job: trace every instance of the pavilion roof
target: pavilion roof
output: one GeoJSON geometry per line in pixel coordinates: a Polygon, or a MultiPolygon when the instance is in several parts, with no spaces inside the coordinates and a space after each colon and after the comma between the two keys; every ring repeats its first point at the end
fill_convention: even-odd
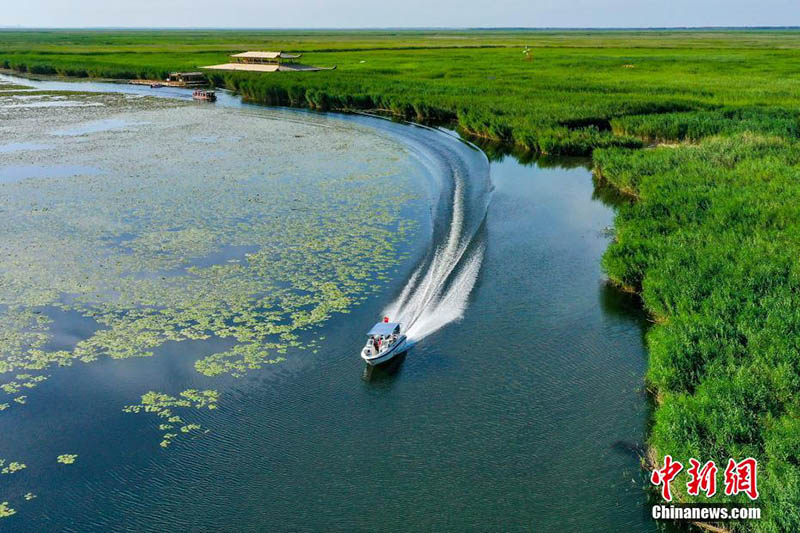
{"type": "Polygon", "coordinates": [[[204,69],[227,70],[251,71],[256,72],[274,72],[279,70],[279,65],[275,64],[239,63],[228,63],[203,67],[200,67],[204,69]]]}
{"type": "Polygon", "coordinates": [[[289,59],[299,58],[301,54],[291,54],[279,51],[249,51],[231,55],[234,58],[249,58],[272,59],[282,58],[289,59]]]}

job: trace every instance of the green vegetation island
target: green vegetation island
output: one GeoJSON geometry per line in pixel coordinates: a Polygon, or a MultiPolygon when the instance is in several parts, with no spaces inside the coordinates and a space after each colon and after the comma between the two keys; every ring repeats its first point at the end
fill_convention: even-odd
{"type": "MultiPolygon", "coordinates": [[[[497,146],[539,154],[591,156],[597,179],[618,189],[627,198],[616,216],[613,240],[602,263],[611,282],[639,295],[654,324],[648,331],[649,367],[645,381],[654,404],[646,456],[654,463],[667,454],[687,465],[691,457],[724,465],[728,458],[757,458],[762,520],[724,523],[730,531],[795,531],[800,529],[800,243],[800,86],[797,82],[800,31],[775,29],[721,30],[590,31],[474,30],[378,31],[0,30],[0,67],[17,73],[112,79],[164,79],[171,71],[189,71],[226,61],[230,55],[247,50],[281,50],[301,54],[307,64],[338,67],[328,71],[256,73],[208,71],[212,85],[237,92],[254,103],[328,110],[381,112],[419,122],[455,125],[462,131],[497,146]]],[[[684,471],[672,486],[678,501],[751,503],[744,494],[732,498],[719,491],[712,499],[686,494],[684,471]]]]}

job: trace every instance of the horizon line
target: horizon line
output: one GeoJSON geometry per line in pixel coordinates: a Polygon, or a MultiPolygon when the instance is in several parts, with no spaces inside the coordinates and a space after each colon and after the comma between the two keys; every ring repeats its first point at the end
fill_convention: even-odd
{"type": "Polygon", "coordinates": [[[573,27],[569,26],[549,26],[535,27],[513,26],[470,27],[450,26],[397,26],[331,27],[257,27],[235,26],[42,26],[0,25],[0,30],[42,31],[65,30],[125,30],[132,31],[155,30],[184,30],[249,31],[651,31],[732,30],[800,30],[800,25],[748,26],[716,26],[712,25],[696,26],[632,26],[628,27],[602,26],[573,27]]]}

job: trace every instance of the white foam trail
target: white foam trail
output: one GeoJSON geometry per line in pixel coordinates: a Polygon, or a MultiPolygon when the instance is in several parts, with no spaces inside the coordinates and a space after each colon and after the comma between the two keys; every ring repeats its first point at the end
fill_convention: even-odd
{"type": "Polygon", "coordinates": [[[465,233],[464,221],[465,217],[465,196],[463,178],[458,171],[454,171],[454,180],[452,216],[448,233],[443,243],[437,248],[429,265],[424,265],[415,271],[399,296],[383,313],[404,325],[406,334],[410,342],[416,342],[433,333],[445,325],[461,318],[467,306],[469,295],[477,279],[484,253],[484,246],[476,246],[465,259],[474,235],[465,233]]]}
{"type": "Polygon", "coordinates": [[[416,342],[424,338],[450,323],[462,318],[467,306],[469,296],[476,281],[481,267],[485,248],[481,247],[468,256],[464,265],[445,293],[431,306],[425,309],[416,319],[406,333],[410,342],[416,342]]]}

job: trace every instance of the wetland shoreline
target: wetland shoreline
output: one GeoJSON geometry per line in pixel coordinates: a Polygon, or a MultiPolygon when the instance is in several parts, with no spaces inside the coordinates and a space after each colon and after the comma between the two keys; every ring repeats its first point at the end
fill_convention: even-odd
{"type": "MultiPolygon", "coordinates": [[[[212,87],[227,91],[233,95],[241,97],[244,103],[273,108],[285,108],[337,113],[347,115],[357,115],[370,116],[414,124],[418,124],[434,128],[443,127],[459,132],[467,141],[480,142],[488,141],[504,147],[500,152],[507,153],[515,152],[517,158],[530,160],[546,154],[530,149],[523,144],[515,141],[490,135],[479,130],[471,130],[460,123],[456,114],[449,114],[445,112],[431,116],[411,116],[390,107],[361,108],[357,107],[339,107],[324,109],[309,104],[305,105],[288,103],[278,104],[272,104],[256,99],[250,99],[241,94],[235,89],[230,89],[224,86],[218,87],[212,85],[212,87]]],[[[81,83],[105,83],[123,85],[130,85],[130,79],[122,78],[102,78],[52,75],[31,73],[5,68],[0,68],[0,73],[23,80],[40,81],[49,81],[80,84],[81,83]]]]}

